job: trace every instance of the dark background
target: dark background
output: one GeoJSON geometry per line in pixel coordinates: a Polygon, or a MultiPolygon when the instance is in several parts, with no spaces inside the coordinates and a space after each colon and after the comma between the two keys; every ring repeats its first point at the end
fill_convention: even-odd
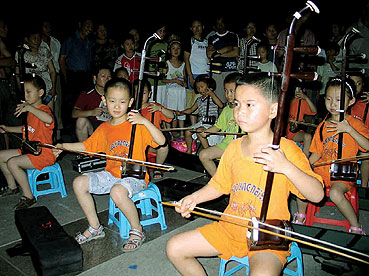
{"type": "MultiPolygon", "coordinates": [[[[117,38],[127,30],[128,26],[135,26],[139,29],[142,42],[154,32],[158,22],[164,22],[170,27],[169,32],[174,31],[183,37],[188,34],[191,21],[194,17],[200,18],[204,23],[206,33],[211,32],[215,16],[222,15],[227,19],[228,29],[237,33],[242,37],[245,24],[250,20],[254,20],[257,24],[257,30],[261,38],[267,24],[272,22],[277,24],[279,31],[289,26],[291,17],[295,11],[301,10],[305,5],[306,0],[279,0],[271,1],[255,0],[239,1],[235,0],[197,1],[183,1],[178,0],[168,1],[142,1],[134,0],[114,1],[108,0],[86,1],[53,1],[55,0],[24,2],[4,0],[1,5],[0,16],[8,22],[9,31],[8,38],[15,45],[19,44],[23,36],[23,31],[25,27],[36,22],[41,19],[48,18],[53,24],[53,35],[62,41],[68,35],[76,30],[77,22],[86,15],[93,18],[95,22],[102,21],[109,23],[110,37],[117,38]]],[[[347,27],[359,18],[365,6],[369,1],[357,0],[345,1],[315,0],[313,2],[320,8],[320,14],[314,15],[307,21],[306,26],[314,31],[318,41],[322,40],[327,36],[329,23],[338,22],[347,27]]]]}

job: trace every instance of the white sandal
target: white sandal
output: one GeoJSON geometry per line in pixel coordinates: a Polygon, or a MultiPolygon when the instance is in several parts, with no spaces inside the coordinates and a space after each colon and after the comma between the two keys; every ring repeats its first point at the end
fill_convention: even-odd
{"type": "Polygon", "coordinates": [[[306,219],[306,214],[304,214],[296,212],[295,214],[294,212],[294,216],[292,222],[292,223],[300,225],[305,225],[306,219]],[[299,221],[298,218],[298,217],[301,218],[303,218],[303,221],[299,221]]]}
{"type": "Polygon", "coordinates": [[[354,234],[366,235],[366,233],[364,229],[361,227],[363,226],[359,227],[350,226],[349,233],[351,233],[353,232],[351,231],[356,231],[360,233],[353,233],[354,234]]]}
{"type": "Polygon", "coordinates": [[[142,232],[136,229],[133,229],[129,231],[129,235],[133,235],[138,237],[139,239],[132,238],[128,238],[124,244],[122,249],[124,253],[125,252],[132,252],[138,250],[142,245],[146,238],[144,233],[142,230],[142,232]],[[130,248],[123,248],[127,245],[133,245],[136,247],[130,248]]]}
{"type": "Polygon", "coordinates": [[[104,227],[101,225],[96,229],[90,226],[86,229],[92,234],[88,237],[86,237],[83,233],[79,232],[76,236],[75,239],[80,245],[92,240],[101,238],[105,237],[104,227]]]}

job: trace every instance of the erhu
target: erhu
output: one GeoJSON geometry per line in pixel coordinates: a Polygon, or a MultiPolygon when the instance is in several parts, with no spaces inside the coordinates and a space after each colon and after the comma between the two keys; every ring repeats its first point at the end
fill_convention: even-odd
{"type": "Polygon", "coordinates": [[[259,56],[249,55],[249,48],[252,44],[261,42],[262,41],[254,36],[251,37],[251,38],[246,41],[243,54],[243,72],[242,70],[243,75],[246,75],[250,70],[255,71],[259,71],[259,69],[257,66],[253,66],[249,64],[250,59],[255,60],[259,60],[260,58],[259,56]]]}
{"type": "MultiPolygon", "coordinates": [[[[283,72],[281,73],[282,79],[281,92],[279,96],[277,118],[276,116],[275,123],[272,149],[278,150],[279,148],[280,139],[283,133],[283,118],[284,110],[286,105],[287,93],[289,85],[289,81],[291,76],[291,70],[295,41],[295,26],[297,22],[301,17],[303,12],[310,10],[319,13],[318,7],[311,1],[307,1],[304,8],[294,14],[289,30],[289,34],[287,38],[286,53],[285,55],[283,72]]],[[[250,250],[261,250],[265,249],[284,250],[288,250],[290,241],[288,239],[275,235],[265,233],[255,229],[253,229],[248,232],[248,241],[250,250]]],[[[292,229],[291,223],[288,221],[284,221],[275,219],[271,220],[266,220],[268,207],[270,199],[274,175],[274,172],[268,172],[262,206],[261,208],[260,219],[252,218],[252,225],[256,228],[267,229],[273,232],[277,232],[272,228],[259,223],[265,223],[278,226],[284,229],[292,229]]],[[[312,48],[307,51],[314,54],[318,51],[318,47],[312,48]]],[[[302,76],[308,74],[298,73],[294,77],[299,78],[302,76]]],[[[298,51],[302,52],[300,47],[298,51]]],[[[273,76],[277,74],[270,74],[273,76]]],[[[315,76],[310,74],[308,75],[315,76]]]]}
{"type": "MultiPolygon", "coordinates": [[[[152,39],[156,38],[161,39],[158,34],[155,33],[146,40],[142,50],[140,67],[138,87],[137,91],[137,95],[135,95],[135,112],[139,112],[140,107],[142,103],[142,94],[143,89],[142,82],[144,73],[145,65],[145,60],[151,58],[146,58],[146,51],[147,43],[152,39]]],[[[141,165],[136,164],[122,163],[121,168],[121,178],[128,177],[135,177],[140,179],[144,179],[147,171],[146,167],[141,165]]],[[[136,128],[136,124],[132,124],[131,135],[129,149],[128,158],[131,159],[133,155],[134,142],[135,138],[136,128]]],[[[152,72],[148,72],[148,74],[152,74],[152,72]]]]}
{"type": "MultiPolygon", "coordinates": [[[[345,112],[344,108],[345,106],[345,92],[347,84],[346,81],[347,75],[348,61],[353,58],[357,59],[358,58],[360,59],[364,56],[360,55],[356,55],[351,57],[347,54],[348,48],[348,44],[353,37],[360,33],[356,28],[352,28],[352,30],[345,35],[343,39],[342,46],[342,55],[341,78],[341,84],[340,105],[339,110],[340,114],[339,119],[340,122],[344,120],[344,116],[345,112]]],[[[332,163],[330,167],[331,180],[337,180],[355,182],[357,178],[358,174],[358,166],[357,162],[351,162],[332,163]]],[[[337,159],[342,159],[343,133],[339,133],[338,140],[338,144],[337,159]]]]}

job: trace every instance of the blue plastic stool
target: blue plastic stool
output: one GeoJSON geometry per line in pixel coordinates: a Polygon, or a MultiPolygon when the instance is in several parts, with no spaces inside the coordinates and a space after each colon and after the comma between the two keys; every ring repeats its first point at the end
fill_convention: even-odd
{"type": "MultiPolygon", "coordinates": [[[[220,259],[219,274],[219,276],[227,276],[231,275],[245,267],[246,270],[246,275],[250,274],[249,273],[249,261],[247,256],[242,258],[234,257],[234,256],[229,259],[230,260],[220,259]],[[236,266],[228,271],[226,271],[226,266],[229,261],[235,261],[239,263],[240,264],[236,266]]],[[[283,271],[284,274],[295,276],[303,276],[303,262],[302,255],[301,251],[296,242],[292,242],[291,245],[290,250],[291,254],[292,255],[287,258],[287,263],[286,265],[296,259],[296,263],[297,267],[296,271],[286,268],[283,271]]]]}
{"type": "MultiPolygon", "coordinates": [[[[140,222],[142,226],[146,226],[151,225],[158,223],[160,224],[162,230],[167,229],[163,207],[161,203],[162,200],[160,191],[156,185],[150,182],[147,188],[136,194],[130,199],[134,202],[140,201],[136,205],[137,209],[140,209],[142,216],[150,216],[150,218],[141,219],[140,222]],[[157,216],[153,218],[153,210],[157,212],[157,216]],[[155,200],[155,205],[151,202],[155,200]]],[[[109,205],[109,216],[108,225],[115,224],[119,228],[120,236],[121,238],[125,239],[129,237],[129,232],[131,228],[130,224],[127,219],[114,202],[110,196],[109,205]],[[118,218],[115,216],[118,212],[118,218]]]]}
{"type": "Polygon", "coordinates": [[[60,193],[63,198],[67,196],[63,175],[61,168],[59,163],[55,163],[55,164],[44,168],[40,171],[36,169],[27,169],[26,171],[30,187],[32,193],[36,199],[40,196],[55,193],[60,193]],[[37,190],[37,185],[45,184],[50,183],[50,188],[42,190],[37,190]],[[48,178],[45,180],[38,180],[39,176],[44,174],[48,174],[48,178]]]}

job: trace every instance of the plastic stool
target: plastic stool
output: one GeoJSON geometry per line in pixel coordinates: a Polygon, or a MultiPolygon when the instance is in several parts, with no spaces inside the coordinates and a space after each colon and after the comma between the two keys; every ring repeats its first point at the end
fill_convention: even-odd
{"type": "MultiPolygon", "coordinates": [[[[315,214],[320,212],[321,205],[322,206],[334,206],[335,208],[335,204],[331,201],[326,200],[323,204],[316,205],[311,203],[308,203],[306,214],[306,225],[311,226],[315,223],[319,223],[331,225],[342,226],[346,228],[346,229],[348,233],[350,228],[350,224],[347,219],[341,220],[340,220],[329,218],[323,218],[315,216],[315,214]]],[[[353,187],[352,191],[346,193],[345,196],[350,202],[352,205],[357,216],[358,216],[359,208],[359,201],[356,187],[353,187]]],[[[330,188],[328,187],[325,193],[327,198],[329,196],[330,188]]]]}
{"type": "Polygon", "coordinates": [[[36,199],[40,196],[59,192],[63,198],[67,196],[63,175],[61,168],[59,163],[55,163],[55,164],[44,168],[40,171],[36,169],[27,169],[26,171],[30,187],[32,193],[36,199]],[[50,188],[42,190],[37,190],[37,185],[45,184],[50,183],[50,188]],[[48,174],[48,178],[44,180],[38,180],[40,175],[48,174]]]}
{"type": "MultiPolygon", "coordinates": [[[[142,216],[149,216],[152,218],[142,219],[140,221],[141,225],[144,226],[152,225],[158,223],[160,224],[162,230],[167,229],[163,207],[161,203],[161,196],[160,191],[156,185],[150,182],[147,188],[136,194],[130,199],[134,202],[140,201],[136,205],[137,209],[140,209],[142,216]],[[153,218],[153,210],[157,212],[157,216],[153,218]],[[155,205],[151,202],[155,200],[155,205]]],[[[130,224],[127,219],[114,202],[110,196],[109,205],[109,216],[108,225],[113,224],[113,223],[119,228],[120,236],[121,238],[125,239],[129,237],[129,232],[131,228],[130,224]],[[115,216],[118,212],[118,218],[115,216]]]]}
{"type": "MultiPolygon", "coordinates": [[[[247,256],[245,257],[240,258],[232,256],[229,260],[221,259],[220,260],[219,272],[219,276],[227,276],[231,275],[240,270],[244,268],[246,269],[246,271],[245,275],[249,275],[249,261],[247,256]],[[227,271],[226,270],[226,266],[229,261],[235,261],[239,263],[238,265],[231,269],[227,271]]],[[[296,260],[296,267],[297,265],[296,271],[286,268],[283,271],[284,274],[295,276],[303,276],[303,262],[302,255],[301,251],[296,242],[292,242],[291,244],[290,251],[291,255],[287,258],[287,265],[293,261],[294,260],[296,260]]]]}

